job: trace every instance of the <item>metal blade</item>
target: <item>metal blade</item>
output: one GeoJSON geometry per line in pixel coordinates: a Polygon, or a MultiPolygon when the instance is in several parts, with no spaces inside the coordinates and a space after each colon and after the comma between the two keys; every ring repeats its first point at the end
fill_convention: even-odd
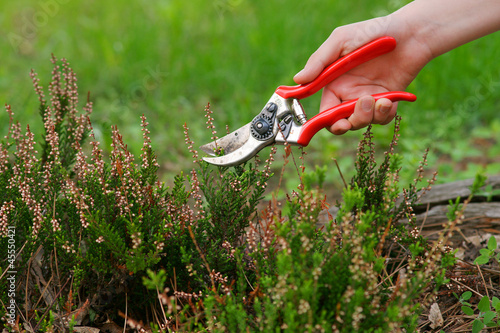
{"type": "Polygon", "coordinates": [[[262,141],[258,140],[251,136],[250,136],[246,142],[237,149],[230,153],[215,157],[206,157],[202,158],[207,162],[215,165],[224,166],[232,166],[240,164],[247,161],[253,157],[254,157],[256,153],[266,146],[274,142],[274,137],[266,141],[262,141]]]}
{"type": "Polygon", "coordinates": [[[247,142],[250,137],[250,129],[251,123],[249,123],[244,126],[217,140],[204,145],[199,148],[207,154],[214,156],[215,155],[214,151],[219,148],[223,149],[225,155],[229,154],[240,148],[247,142]]]}

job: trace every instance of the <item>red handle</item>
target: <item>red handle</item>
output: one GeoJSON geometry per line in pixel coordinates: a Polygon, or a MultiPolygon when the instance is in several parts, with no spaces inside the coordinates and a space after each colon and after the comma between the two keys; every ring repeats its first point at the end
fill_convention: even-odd
{"type": "MultiPolygon", "coordinates": [[[[354,111],[354,109],[357,99],[355,99],[338,105],[322,112],[313,117],[302,126],[297,143],[303,146],[307,146],[312,138],[319,130],[332,125],[340,119],[348,118],[354,111]]],[[[392,102],[401,101],[408,101],[412,102],[416,100],[416,96],[410,93],[397,91],[375,94],[372,96],[377,100],[381,98],[389,98],[392,102]]]]}
{"type": "Polygon", "coordinates": [[[393,50],[396,46],[396,40],[392,37],[386,36],[377,39],[369,43],[342,57],[324,69],[315,80],[307,84],[292,86],[279,86],[275,92],[282,97],[286,99],[291,98],[302,99],[310,96],[316,93],[326,85],[341,75],[363,63],[393,50]]]}

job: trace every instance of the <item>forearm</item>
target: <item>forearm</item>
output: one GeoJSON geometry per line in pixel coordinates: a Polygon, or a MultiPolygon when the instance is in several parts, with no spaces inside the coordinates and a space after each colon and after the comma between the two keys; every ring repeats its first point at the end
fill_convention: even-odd
{"type": "Polygon", "coordinates": [[[408,28],[403,30],[414,33],[412,37],[422,44],[426,45],[433,57],[436,57],[466,43],[496,31],[500,30],[500,0],[416,0],[390,15],[389,24],[404,25],[408,28]]]}
{"type": "Polygon", "coordinates": [[[330,63],[376,38],[386,35],[394,37],[398,45],[393,51],[365,63],[333,81],[324,88],[320,110],[325,110],[343,101],[359,98],[353,114],[347,119],[340,120],[330,127],[331,133],[342,134],[349,130],[361,128],[371,123],[387,124],[396,114],[396,106],[389,101],[381,99],[376,102],[369,95],[385,91],[404,90],[415,78],[423,67],[432,59],[461,45],[496,31],[500,30],[500,0],[415,0],[399,10],[389,15],[347,25],[336,28],[325,42],[312,54],[303,70],[294,77],[297,84],[304,84],[310,82],[330,63]],[[366,107],[360,102],[363,98],[372,104],[366,107]]]}

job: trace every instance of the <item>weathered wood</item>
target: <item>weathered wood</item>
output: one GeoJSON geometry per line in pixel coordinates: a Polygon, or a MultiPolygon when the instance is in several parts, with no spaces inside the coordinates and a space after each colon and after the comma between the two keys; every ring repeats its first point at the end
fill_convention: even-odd
{"type": "MultiPolygon", "coordinates": [[[[465,200],[470,194],[470,188],[475,180],[469,179],[444,184],[434,185],[429,192],[424,194],[416,208],[421,209],[426,209],[427,206],[446,205],[448,204],[450,200],[455,200],[458,196],[465,200]]],[[[492,190],[496,190],[500,189],[500,176],[493,176],[488,178],[482,190],[486,191],[490,186],[492,190]]],[[[474,201],[486,201],[485,197],[478,196],[474,201]]],[[[498,194],[492,198],[495,201],[500,201],[500,196],[498,194]]]]}
{"type": "MultiPolygon", "coordinates": [[[[460,226],[460,230],[465,231],[468,229],[482,229],[487,228],[492,229],[499,228],[499,234],[500,232],[500,202],[489,202],[475,203],[471,202],[467,206],[464,213],[464,219],[460,226]]],[[[448,221],[447,215],[449,206],[443,205],[432,207],[429,211],[417,215],[417,225],[421,225],[428,232],[443,230],[443,224],[448,221]]]]}
{"type": "MultiPolygon", "coordinates": [[[[431,239],[436,239],[444,224],[448,222],[447,214],[450,200],[454,201],[459,197],[464,201],[470,194],[470,188],[473,183],[474,179],[470,179],[444,184],[434,185],[431,190],[424,194],[419,203],[413,208],[416,214],[416,223],[421,229],[422,235],[431,239]]],[[[460,225],[460,230],[455,233],[451,240],[455,246],[469,236],[476,235],[480,232],[485,233],[496,233],[500,234],[500,195],[491,196],[491,201],[487,201],[486,191],[490,191],[500,190],[500,176],[493,176],[488,178],[485,185],[482,189],[483,195],[476,196],[466,208],[463,221],[460,225]]],[[[338,209],[333,205],[328,211],[324,211],[320,216],[319,226],[324,225],[329,220],[329,216],[335,217],[338,209]]],[[[408,220],[402,219],[399,223],[408,223],[408,220]]]]}
{"type": "MultiPolygon", "coordinates": [[[[444,224],[448,222],[449,200],[455,201],[459,197],[463,200],[467,198],[470,194],[470,187],[473,183],[473,179],[469,179],[435,186],[427,193],[422,198],[419,204],[415,209],[417,213],[416,219],[417,225],[421,227],[421,231],[422,235],[430,239],[436,239],[440,231],[442,231],[444,224]]],[[[490,197],[491,201],[486,201],[487,195],[481,195],[474,198],[467,206],[464,213],[464,219],[459,225],[459,229],[453,235],[450,240],[453,245],[457,246],[464,242],[468,242],[468,237],[475,236],[486,233],[500,234],[500,198],[498,195],[490,197]]],[[[496,190],[500,189],[500,176],[495,176],[488,179],[483,190],[485,194],[489,190],[496,190]]],[[[408,221],[401,220],[402,224],[408,221]]]]}

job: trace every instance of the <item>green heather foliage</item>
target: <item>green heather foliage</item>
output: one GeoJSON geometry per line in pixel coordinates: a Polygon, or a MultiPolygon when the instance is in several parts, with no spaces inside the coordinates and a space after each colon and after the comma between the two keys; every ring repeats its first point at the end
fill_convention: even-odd
{"type": "MultiPolygon", "coordinates": [[[[359,145],[355,176],[344,191],[335,216],[324,213],[328,206],[321,187],[328,169],[318,167],[313,173],[305,173],[304,167],[295,165],[302,184],[287,196],[284,204],[273,198],[261,206],[276,149],[272,149],[267,161],[228,168],[211,166],[201,161],[185,126],[185,139],[196,166],[187,176],[180,173],[170,189],[158,180],[159,163],[151,145],[146,117],[141,117],[143,143],[142,154],[137,158],[130,153],[118,128],[113,126],[110,155],[105,156],[89,119],[93,103],[87,102],[79,113],[76,77],[66,61],[53,58],[54,67],[47,100],[36,74],[31,72],[45,130],[40,140],[35,140],[35,134],[15,121],[10,106],[6,107],[10,120],[9,132],[1,141],[0,172],[0,251],[8,253],[9,245],[15,240],[16,258],[0,260],[1,313],[5,320],[11,298],[7,271],[15,271],[16,323],[4,321],[0,324],[17,331],[22,327],[35,331],[63,331],[81,325],[97,325],[107,317],[123,325],[155,331],[267,332],[274,331],[297,332],[411,332],[416,327],[422,293],[431,292],[445,282],[444,269],[454,261],[443,241],[430,244],[421,237],[415,225],[412,207],[421,194],[416,187],[422,179],[425,156],[414,183],[407,190],[400,187],[398,176],[401,160],[394,151],[399,133],[399,118],[390,148],[379,167],[376,163],[370,128],[359,145]],[[15,237],[8,236],[11,229],[15,229],[15,237]]],[[[207,124],[215,139],[213,119],[207,106],[207,124]]],[[[293,160],[293,151],[286,146],[285,164],[293,160]]],[[[423,192],[435,181],[433,177],[423,192]]]]}
{"type": "MultiPolygon", "coordinates": [[[[258,331],[267,332],[280,330],[292,332],[387,332],[412,331],[416,328],[419,305],[415,302],[425,291],[429,292],[429,281],[434,281],[433,289],[445,281],[444,268],[454,261],[448,249],[437,244],[428,244],[415,230],[411,205],[421,194],[415,190],[417,182],[421,180],[421,168],[416,180],[404,194],[403,202],[399,203],[398,198],[401,190],[398,183],[399,159],[394,150],[398,134],[399,118],[390,151],[381,165],[376,167],[370,129],[366,132],[365,138],[360,144],[357,165],[357,176],[343,192],[343,201],[335,218],[331,217],[323,228],[318,228],[319,216],[326,204],[320,190],[309,190],[303,185],[287,199],[287,217],[275,206],[270,205],[253,231],[249,233],[246,264],[244,254],[240,256],[241,268],[238,280],[229,292],[223,283],[221,289],[203,302],[208,313],[208,327],[215,331],[258,331]],[[253,265],[254,279],[249,283],[248,265],[253,265]],[[395,223],[405,217],[411,226],[395,223]]],[[[324,170],[317,168],[318,177],[320,181],[324,170]]]]}
{"type": "MultiPolygon", "coordinates": [[[[234,168],[223,175],[205,166],[188,177],[181,174],[175,178],[174,185],[170,190],[157,180],[158,163],[151,146],[145,117],[141,118],[144,143],[141,155],[138,160],[129,152],[117,128],[112,129],[112,150],[107,162],[88,119],[93,105],[88,101],[81,115],[77,110],[78,101],[76,79],[67,62],[53,59],[54,68],[49,86],[50,101],[46,101],[43,91],[36,74],[32,73],[35,88],[40,100],[40,110],[46,130],[39,145],[28,127],[22,132],[20,124],[13,121],[11,108],[6,106],[12,121],[9,132],[2,141],[0,185],[1,229],[0,248],[3,253],[7,253],[9,225],[15,227],[17,258],[12,267],[16,270],[16,300],[23,313],[39,309],[69,312],[81,306],[88,298],[94,311],[105,312],[108,307],[118,305],[118,309],[124,311],[126,292],[138,316],[146,315],[142,311],[156,299],[156,293],[146,294],[142,282],[148,268],[153,270],[164,269],[171,280],[176,279],[179,290],[203,290],[210,279],[191,280],[184,258],[189,258],[192,265],[199,270],[204,264],[198,250],[211,255],[203,258],[211,267],[230,276],[235,274],[236,266],[228,257],[224,247],[241,248],[243,234],[263,193],[269,175],[254,169],[234,168]],[[104,295],[119,303],[102,304],[104,295]],[[207,201],[202,204],[202,190],[207,201]]],[[[7,281],[2,278],[0,286],[3,304],[8,304],[7,281]]],[[[6,270],[8,261],[1,262],[1,272],[6,270]]],[[[36,328],[35,317],[26,319],[36,328]]]]}

